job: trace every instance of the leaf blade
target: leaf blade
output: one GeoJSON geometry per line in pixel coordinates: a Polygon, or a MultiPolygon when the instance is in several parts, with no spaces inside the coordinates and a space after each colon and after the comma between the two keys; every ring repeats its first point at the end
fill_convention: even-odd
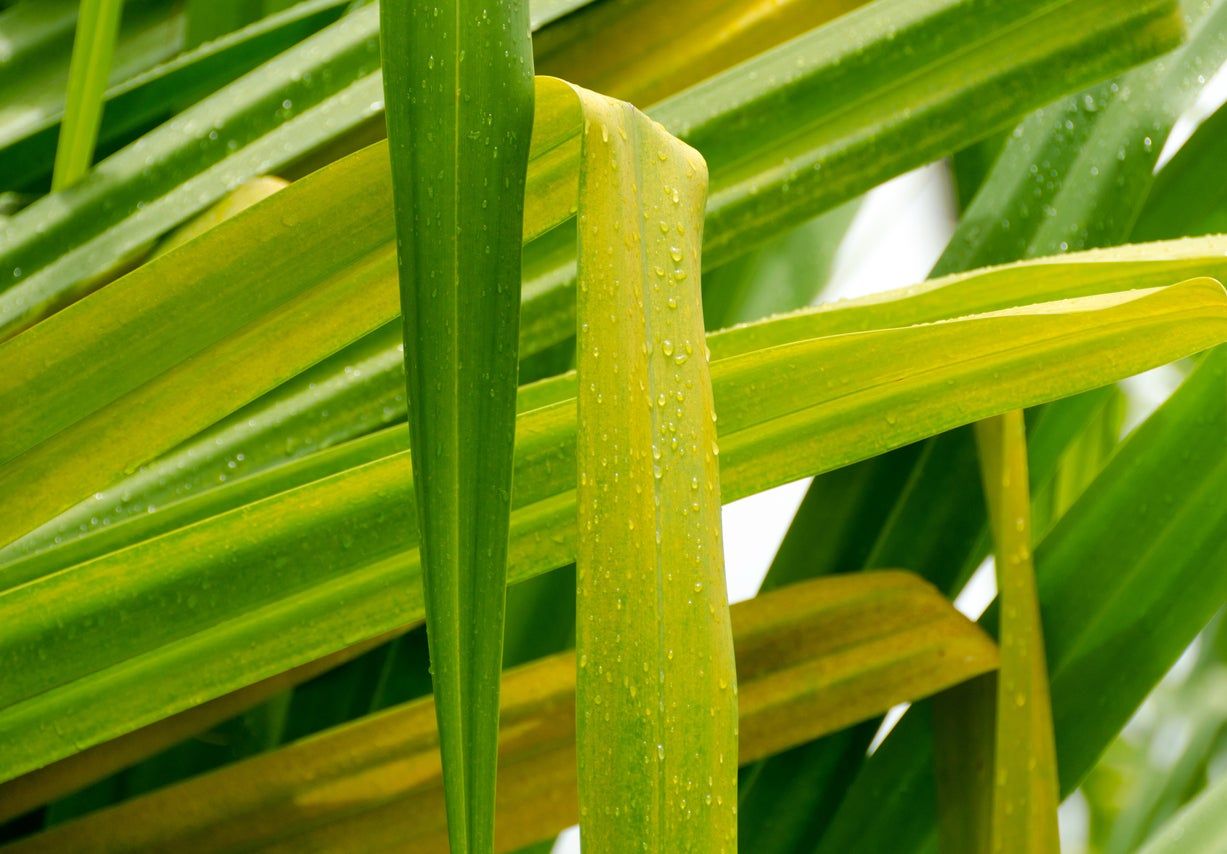
{"type": "MultiPolygon", "coordinates": [[[[405,588],[406,573],[417,573],[409,464],[403,451],[1,593],[0,611],[24,614],[21,620],[1,620],[0,655],[8,672],[0,724],[0,765],[10,777],[184,708],[185,698],[240,686],[404,624],[405,614],[421,614],[421,594],[405,588]],[[81,642],[77,632],[51,628],[57,622],[79,628],[87,612],[126,613],[125,632],[81,642]],[[74,716],[68,711],[102,691],[106,715],[74,716]],[[216,655],[217,645],[248,650],[241,660],[216,655]],[[58,663],[55,670],[32,665],[40,650],[58,663]],[[251,561],[265,562],[279,571],[250,574],[251,561]],[[205,594],[185,599],[180,580],[205,594]],[[71,744],[65,742],[64,727],[73,726],[71,744]],[[338,612],[337,596],[350,604],[338,612]]],[[[712,367],[717,406],[724,412],[721,463],[723,500],[730,500],[996,413],[1102,384],[1223,340],[1227,333],[1227,306],[1221,286],[1195,282],[1160,293],[1119,299],[1098,316],[1065,308],[1021,317],[1017,313],[896,330],[820,339],[719,361],[712,367]],[[829,393],[820,373],[843,347],[842,364],[863,366],[866,335],[896,344],[899,359],[915,368],[915,380],[905,382],[888,372],[857,394],[819,403],[829,393]],[[795,410],[795,384],[766,383],[757,408],[731,407],[742,384],[734,376],[771,377],[803,355],[813,370],[814,405],[795,410]],[[943,373],[942,362],[919,364],[918,352],[943,360],[959,330],[984,347],[943,373]],[[1000,374],[972,399],[958,384],[960,375],[990,377],[1000,374]],[[1048,355],[1004,344],[1025,334],[1048,355]]],[[[521,416],[510,578],[519,580],[570,562],[574,556],[574,498],[569,477],[574,405],[566,398],[521,416]]]]}
{"type": "Polygon", "coordinates": [[[435,687],[452,849],[482,853],[493,848],[499,690],[505,605],[506,561],[514,441],[520,275],[525,186],[534,103],[528,0],[500,5],[494,17],[484,3],[456,3],[448,15],[400,0],[385,0],[379,10],[396,228],[408,409],[430,656],[435,687]]]}
{"type": "MultiPolygon", "coordinates": [[[[416,851],[446,850],[446,834],[440,814],[440,787],[430,699],[403,706],[86,819],[25,842],[25,850],[40,850],[84,837],[117,845],[173,846],[177,851],[259,844],[287,846],[355,838],[413,844],[416,851]],[[314,804],[314,817],[293,807],[294,803],[314,804]],[[159,805],[171,801],[187,808],[168,810],[159,805]]],[[[857,578],[827,579],[798,585],[732,607],[739,666],[746,679],[739,701],[743,737],[738,761],[748,763],[795,741],[829,731],[906,699],[922,696],[995,667],[997,653],[990,640],[961,616],[936,591],[905,572],[875,572],[857,578]]],[[[499,795],[500,852],[558,831],[579,817],[573,737],[576,669],[573,653],[565,653],[507,672],[499,795]]]]}
{"type": "Polygon", "coordinates": [[[656,850],[728,851],[736,849],[736,682],[723,567],[713,398],[704,342],[699,276],[707,172],[701,157],[634,108],[579,91],[585,129],[579,208],[577,460],[578,464],[577,631],[577,741],[582,845],[595,851],[656,850]]]}
{"type": "Polygon", "coordinates": [[[1016,410],[975,425],[994,544],[1002,619],[999,629],[1003,656],[998,677],[992,811],[992,843],[994,850],[1059,852],[1057,820],[1058,793],[1057,770],[1045,655],[1031,547],[1031,532],[1025,430],[1022,411],[1016,410]]]}

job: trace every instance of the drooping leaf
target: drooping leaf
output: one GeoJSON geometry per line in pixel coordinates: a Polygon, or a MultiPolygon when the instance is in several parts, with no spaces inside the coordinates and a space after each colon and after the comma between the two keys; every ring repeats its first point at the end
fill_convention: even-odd
{"type": "MultiPolygon", "coordinates": [[[[950,597],[961,589],[983,554],[980,542],[986,521],[978,476],[975,443],[967,436],[970,426],[815,478],[765,578],[763,590],[819,575],[909,563],[950,597]]],[[[882,722],[875,720],[775,756],[758,765],[742,784],[739,814],[743,833],[765,851],[789,852],[817,838],[840,806],[847,784],[862,762],[882,722]]],[[[1049,485],[1063,448],[1117,392],[1109,387],[1053,402],[1028,413],[1029,472],[1033,490],[1049,485]]],[[[967,747],[970,729],[948,712],[936,722],[948,721],[958,742],[958,756],[969,760],[950,773],[957,776],[961,792],[984,794],[976,787],[979,776],[968,776],[963,765],[977,766],[967,747]]],[[[990,758],[993,740],[992,710],[981,726],[990,758]]],[[[954,711],[963,712],[968,704],[962,688],[947,693],[955,702],[954,711]]],[[[995,695],[995,682],[987,688],[990,702],[995,695]]]]}
{"type": "Polygon", "coordinates": [[[662,850],[736,851],[737,686],[723,564],[715,420],[702,315],[699,276],[707,171],[701,157],[633,108],[580,92],[584,126],[578,223],[577,568],[577,741],[581,841],[591,851],[662,850]]]}
{"type": "MultiPolygon", "coordinates": [[[[1157,287],[1201,272],[1227,279],[1220,238],[1085,253],[936,281],[925,285],[793,315],[712,336],[711,346],[716,359],[761,347],[818,336],[931,321],[1017,305],[1128,288],[1157,287]]],[[[29,364],[60,360],[64,366],[45,383],[52,405],[20,409],[10,423],[11,437],[19,440],[21,425],[51,434],[77,409],[89,408],[91,395],[116,395],[115,381],[139,379],[140,373],[163,370],[192,339],[186,329],[159,324],[153,313],[172,288],[156,263],[40,326],[41,343],[26,336],[0,348],[0,400],[37,401],[31,385],[17,382],[29,369],[4,359],[26,343],[29,364]],[[112,307],[122,293],[120,286],[131,286],[132,300],[149,301],[141,320],[147,352],[118,346],[107,348],[104,360],[90,355],[78,328],[124,340],[124,330],[103,331],[126,313],[112,307]],[[111,387],[90,384],[85,368],[107,375],[111,387]]],[[[347,206],[364,239],[373,241],[378,204],[361,186],[378,173],[376,158],[368,156],[295,185],[182,250],[207,270],[219,254],[243,261],[241,245],[256,253],[270,233],[294,232],[280,220],[288,212],[293,223],[326,197],[347,206]],[[238,227],[245,217],[251,228],[238,227]]],[[[87,465],[126,468],[146,455],[192,430],[232,405],[234,385],[205,395],[192,373],[208,369],[196,359],[161,377],[147,393],[173,399],[181,397],[175,388],[191,388],[194,395],[187,412],[168,406],[165,417],[143,416],[134,424],[123,421],[123,407],[106,408],[40,447],[80,447],[75,435],[99,436],[99,424],[115,424],[117,438],[104,453],[90,453],[87,465]]],[[[250,445],[226,446],[223,432],[190,445],[161,465],[116,488],[141,511],[131,530],[162,531],[234,504],[235,495],[248,501],[340,469],[344,455],[328,454],[222,496],[194,498],[192,506],[161,514],[145,511],[162,497],[145,498],[145,490],[218,445],[230,449],[210,477],[223,479],[245,461],[236,458],[250,445]]],[[[340,340],[359,334],[395,312],[394,286],[386,275],[391,258],[381,257],[376,288],[369,267],[347,268],[351,255],[318,240],[302,239],[303,251],[281,261],[289,288],[310,257],[321,257],[318,275],[326,276],[321,290],[365,309],[351,317],[333,317],[334,330],[314,329],[340,340]]],[[[264,384],[295,371],[314,357],[289,331],[299,319],[275,314],[250,337],[261,358],[227,370],[233,383],[264,384]]],[[[239,323],[262,309],[244,292],[242,282],[216,274],[225,287],[214,287],[212,278],[191,279],[194,267],[180,263],[183,300],[197,305],[191,320],[202,336],[223,331],[199,317],[200,299],[216,300],[227,321],[239,323]]],[[[47,457],[74,477],[58,479],[58,489],[85,491],[102,483],[82,484],[83,471],[72,456],[53,451],[47,457]]],[[[538,384],[520,404],[521,411],[563,399],[569,379],[538,384]]],[[[55,526],[0,554],[15,556],[51,544],[64,528],[55,526]]],[[[79,560],[125,541],[113,528],[80,550],[64,547],[79,560]]],[[[0,468],[0,482],[27,483],[20,463],[0,468]]],[[[371,448],[370,460],[401,446],[370,440],[357,448],[371,448]]],[[[310,405],[319,376],[306,374],[301,399],[310,405]]],[[[263,269],[264,297],[272,299],[277,270],[263,269]]],[[[245,437],[251,413],[240,411],[243,418],[230,432],[245,437]]],[[[367,374],[370,361],[357,361],[346,374],[367,374]]],[[[22,511],[36,511],[33,494],[27,488],[22,511]]],[[[361,254],[363,246],[346,239],[345,252],[361,254]]],[[[278,407],[266,415],[269,426],[285,413],[278,407]]],[[[267,447],[285,454],[284,438],[267,447]]],[[[359,382],[356,394],[368,394],[371,388],[359,382]]],[[[51,554],[45,557],[59,567],[67,564],[51,554]]],[[[2,521],[20,525],[15,512],[2,521]]],[[[321,352],[332,345],[324,337],[321,352]]]]}
{"type": "MultiPolygon", "coordinates": [[[[253,435],[260,438],[269,435],[268,425],[284,421],[288,409],[297,409],[304,421],[310,419],[315,406],[325,409],[331,403],[333,412],[355,412],[355,423],[334,431],[330,421],[326,430],[320,431],[314,424],[308,423],[313,432],[322,432],[322,439],[326,442],[329,437],[348,438],[385,423],[399,410],[398,396],[401,384],[400,371],[401,356],[396,347],[399,336],[391,329],[381,327],[379,349],[374,354],[372,341],[359,346],[368,348],[362,351],[346,353],[344,357],[340,357],[326,370],[305,378],[290,391],[286,398],[275,396],[266,409],[249,410],[236,417],[233,423],[219,429],[221,433],[184,448],[185,457],[166,458],[163,468],[150,469],[142,479],[147,486],[166,481],[172,491],[190,488],[182,483],[181,475],[166,475],[185,469],[187,460],[204,458],[209,464],[208,480],[229,478],[236,467],[251,468],[262,463],[267,466],[269,459],[258,460],[258,455],[244,445],[250,445],[253,435]],[[353,393],[355,375],[364,376],[375,388],[361,389],[362,394],[353,393]],[[367,406],[355,406],[347,400],[336,398],[328,399],[328,395],[345,394],[348,389],[351,398],[370,400],[367,406]]],[[[316,75],[330,80],[343,79],[345,73],[358,73],[363,67],[364,56],[356,45],[367,43],[361,40],[368,37],[363,27],[369,28],[371,22],[359,14],[354,14],[287,55],[265,70],[290,79],[312,80],[311,70],[319,63],[321,55],[337,56],[329,67],[333,70],[330,75],[316,75]],[[348,72],[337,64],[342,60],[358,63],[348,72]]],[[[530,274],[525,293],[526,297],[522,347],[528,351],[546,346],[559,335],[569,335],[574,325],[569,305],[570,291],[567,263],[563,261],[560,266],[552,262],[545,265],[545,270],[539,274],[530,274]]],[[[736,75],[729,75],[718,85],[699,87],[690,95],[673,100],[669,108],[676,111],[687,121],[704,120],[703,131],[715,135],[721,121],[732,122],[732,130],[738,122],[761,124],[762,117],[779,114],[775,100],[769,97],[770,91],[760,92],[758,100],[748,104],[743,98],[733,99],[734,109],[728,108],[729,98],[738,91],[741,85],[736,75]],[[706,103],[691,104],[687,98],[706,98],[706,103]]],[[[978,121],[983,116],[975,111],[966,111],[956,105],[982,97],[1004,82],[993,80],[982,83],[976,82],[980,78],[973,78],[970,82],[964,74],[943,75],[939,80],[931,80],[927,88],[932,91],[945,91],[942,109],[958,116],[960,121],[969,119],[978,121]]],[[[844,144],[830,150],[825,161],[828,180],[838,170],[849,169],[847,181],[864,182],[865,186],[890,174],[890,170],[908,165],[896,162],[889,163],[873,157],[868,168],[875,170],[869,175],[858,172],[865,164],[854,158],[850,160],[843,158],[849,151],[858,150],[860,132],[854,127],[850,127],[844,144]]],[[[887,19],[874,18],[864,22],[850,24],[842,19],[838,22],[843,34],[826,38],[819,30],[807,37],[806,46],[793,45],[791,51],[811,50],[824,44],[847,45],[848,39],[847,27],[855,26],[856,39],[869,39],[879,46],[880,50],[894,50],[880,45],[895,42],[897,34],[887,19]]],[[[797,196],[795,203],[821,207],[829,196],[823,195],[817,200],[799,192],[798,185],[786,179],[770,184],[770,193],[759,179],[748,180],[742,167],[734,177],[741,183],[730,186],[726,198],[738,199],[762,202],[777,192],[786,196],[797,196]]],[[[130,247],[140,244],[139,238],[148,239],[170,217],[173,222],[175,214],[171,214],[166,207],[151,203],[135,215],[141,226],[135,221],[123,227],[123,236],[116,232],[116,239],[122,238],[123,246],[130,247]]],[[[1159,7],[1131,10],[1130,15],[1137,14],[1142,17],[1128,17],[1124,25],[1129,33],[1133,27],[1142,27],[1138,34],[1144,37],[1136,43],[1127,40],[1119,42],[1118,47],[1122,50],[1145,53],[1156,49],[1156,44],[1149,40],[1156,35],[1147,15],[1158,14],[1161,22],[1167,20],[1159,7]]],[[[763,61],[754,63],[752,73],[765,79],[773,75],[791,77],[795,74],[795,62],[790,52],[775,51],[763,61]]],[[[271,239],[270,228],[276,231],[286,230],[285,220],[296,225],[298,215],[292,211],[279,211],[283,219],[279,222],[272,211],[253,237],[268,247],[281,246],[271,239]]],[[[1008,90],[1011,98],[1020,99],[1015,101],[999,98],[993,99],[995,109],[1005,104],[1012,104],[1011,109],[1020,111],[1034,102],[1043,87],[1020,86],[1008,90]]],[[[764,227],[765,222],[756,216],[738,221],[725,242],[726,246],[741,246],[751,234],[745,230],[764,227]]],[[[88,527],[92,518],[113,519],[117,511],[108,507],[99,514],[97,505],[82,505],[78,509],[74,523],[70,523],[70,529],[77,529],[82,522],[88,527]]],[[[30,230],[18,229],[13,231],[16,246],[33,233],[42,241],[47,234],[53,235],[57,232],[46,220],[35,218],[30,221],[30,230]]],[[[245,91],[241,80],[231,91],[240,94],[239,105],[255,116],[265,117],[264,107],[256,108],[261,103],[257,97],[264,89],[252,93],[245,91]]],[[[293,121],[267,138],[261,137],[258,143],[253,143],[252,156],[263,150],[260,146],[280,145],[284,136],[294,136],[301,141],[303,137],[299,129],[291,128],[293,121]]],[[[828,107],[823,99],[803,98],[799,105],[817,112],[806,120],[821,126],[821,119],[828,107]]],[[[763,142],[763,151],[757,162],[764,175],[770,174],[775,165],[772,158],[777,156],[769,139],[763,142]]],[[[63,270],[75,277],[88,266],[77,251],[63,257],[63,270]]],[[[273,453],[279,459],[287,442],[279,435],[273,435],[261,445],[262,454],[273,453]]],[[[768,205],[766,211],[778,221],[795,213],[796,204],[784,205],[768,205]]],[[[309,122],[311,128],[327,128],[336,126],[336,116],[327,119],[313,113],[314,118],[309,120],[304,114],[302,121],[309,122]]],[[[372,246],[370,250],[372,264],[384,263],[383,277],[387,275],[385,255],[391,248],[383,245],[377,249],[372,246]]],[[[122,499],[120,503],[143,509],[161,504],[163,499],[145,500],[122,499]]],[[[181,129],[168,131],[159,137],[173,154],[181,129]]],[[[832,66],[812,69],[811,81],[820,80],[832,73],[832,66]]],[[[823,194],[836,191],[847,182],[833,182],[829,180],[821,183],[820,188],[823,194]]],[[[1062,85],[1070,85],[1072,72],[1047,79],[1045,85],[1054,85],[1059,78],[1062,85]]],[[[228,100],[219,94],[216,104],[200,104],[200,111],[206,112],[226,104],[228,100]]],[[[955,15],[960,22],[958,4],[941,4],[944,15],[955,15]]],[[[1035,69],[1020,64],[1012,67],[1014,76],[1032,73],[1035,69]]],[[[921,56],[912,72],[926,68],[934,75],[942,66],[930,67],[924,65],[921,56]]],[[[98,494],[103,483],[97,483],[88,488],[81,488],[81,494],[98,494]]],[[[254,260],[243,268],[249,271],[264,270],[263,262],[254,260]]],[[[1115,25],[1112,20],[1102,17],[1095,19],[1094,27],[1115,25]]],[[[847,94],[852,101],[863,100],[865,93],[855,89],[847,94]]],[[[1079,74],[1092,75],[1100,65],[1079,67],[1079,74]]],[[[273,86],[271,90],[277,92],[276,97],[288,92],[283,81],[273,86]]],[[[6,294],[11,300],[22,301],[21,288],[6,294]]],[[[871,124],[881,118],[871,110],[863,119],[871,124]]],[[[195,431],[182,429],[172,435],[176,441],[195,431]]],[[[197,420],[195,430],[204,423],[210,423],[218,416],[214,415],[197,420]]],[[[241,170],[248,168],[250,164],[246,159],[230,164],[241,170]]],[[[149,192],[148,182],[141,182],[139,190],[142,198],[149,192]]],[[[1091,39],[1094,28],[1078,31],[1081,37],[1091,39]]],[[[120,495],[142,495],[141,490],[120,490],[120,495]]],[[[114,186],[108,185],[97,189],[100,194],[104,191],[113,196],[114,186]]],[[[965,22],[970,29],[977,29],[979,19],[969,19],[965,22]]],[[[991,17],[982,23],[1004,26],[1004,22],[991,17]]],[[[1022,56],[1005,50],[1003,56],[1010,56],[1022,64],[1022,56]]],[[[373,222],[363,225],[367,235],[373,234],[375,229],[373,222]]],[[[352,241],[347,241],[347,249],[342,250],[343,257],[350,257],[352,241]]],[[[1105,63],[1109,58],[1096,56],[1092,63],[1105,63]]],[[[88,206],[78,209],[74,206],[77,215],[84,216],[88,206]]],[[[936,17],[934,21],[947,19],[933,10],[928,10],[936,17]]],[[[190,205],[196,205],[199,200],[199,195],[190,197],[190,205]]],[[[318,99],[324,96],[311,89],[311,98],[318,99]]],[[[359,91],[358,102],[366,104],[365,96],[359,91]]],[[[266,263],[285,263],[284,256],[266,263]]],[[[383,225],[390,237],[390,223],[384,220],[383,225]]],[[[1169,32],[1165,25],[1157,27],[1159,32],[1169,32]]],[[[1040,71],[1046,75],[1048,66],[1041,64],[1040,71]]],[[[63,222],[64,226],[78,221],[71,218],[63,222]]],[[[362,180],[361,175],[351,175],[350,180],[362,180]]],[[[113,498],[103,495],[102,501],[112,502],[113,498]]],[[[61,536],[66,532],[61,529],[52,536],[61,536]]],[[[151,140],[148,144],[156,146],[164,144],[151,140]]],[[[291,444],[306,444],[291,438],[291,444]]],[[[290,373],[301,370],[301,362],[290,373]]],[[[1051,48],[1055,51],[1060,46],[1052,43],[1051,48]]],[[[715,185],[719,186],[721,180],[718,174],[715,185]]],[[[138,462],[132,461],[125,464],[125,468],[138,462]]],[[[925,38],[923,29],[917,38],[925,38]]],[[[300,92],[294,97],[301,98],[304,93],[300,92]]],[[[871,82],[876,86],[878,82],[875,77],[871,82]]],[[[200,464],[193,461],[192,469],[200,464]]],[[[58,215],[61,209],[53,206],[58,215]]],[[[334,230],[330,229],[327,234],[332,235],[334,230]]],[[[918,74],[922,80],[926,74],[918,74]]],[[[812,140],[806,144],[818,144],[812,140]]],[[[26,285],[31,285],[31,280],[27,280],[26,285]]],[[[820,147],[819,152],[828,150],[820,147]]],[[[210,257],[211,263],[217,256],[210,257]]]]}
{"type": "MultiPolygon", "coordinates": [[[[64,850],[87,840],[93,846],[222,851],[253,846],[292,849],[341,846],[359,837],[368,845],[407,846],[416,851],[447,851],[433,704],[426,700],[397,708],[62,827],[18,845],[13,851],[64,850]]],[[[955,611],[935,590],[905,572],[878,572],[854,578],[826,579],[792,587],[734,606],[733,621],[742,686],[740,694],[740,753],[727,758],[729,765],[753,761],[790,744],[848,725],[902,700],[922,697],[995,667],[997,653],[990,640],[955,611]]],[[[581,817],[576,791],[574,654],[564,653],[509,672],[504,679],[497,850],[508,851],[556,832],[581,817]]]]}
{"type": "MultiPolygon", "coordinates": [[[[1183,107],[1192,102],[1205,78],[1201,72],[1221,61],[1224,49],[1221,4],[1185,4],[1193,25],[1189,44],[1123,78],[1037,111],[1007,136],[1002,150],[933,273],[951,273],[971,266],[1123,241],[1148,189],[1162,140],[1183,107]],[[1067,207],[1090,224],[1084,234],[1075,216],[1062,214],[1060,229],[1048,222],[1056,206],[1067,207]]],[[[899,475],[905,485],[887,519],[889,540],[906,556],[950,553],[949,559],[910,565],[954,595],[984,555],[987,539],[978,533],[984,524],[968,506],[980,503],[970,431],[931,439],[908,472],[899,475]]],[[[836,786],[842,794],[866,754],[867,737],[846,748],[845,759],[806,757],[807,766],[839,767],[843,776],[836,786]]],[[[832,795],[819,794],[801,800],[793,813],[802,825],[820,811],[833,812],[832,795]]],[[[773,812],[782,801],[765,791],[760,802],[773,812]]],[[[812,541],[814,528],[799,521],[801,539],[812,541]]],[[[780,848],[763,850],[790,851],[786,835],[780,848]]],[[[874,460],[862,465],[875,468],[888,463],[874,460]]],[[[754,821],[753,815],[743,811],[744,821],[754,821]]],[[[773,828],[786,823],[773,819],[773,828]]]]}
{"type": "Polygon", "coordinates": [[[196,705],[156,723],[86,749],[25,775],[0,784],[0,823],[78,790],[151,756],[253,707],[290,688],[342,664],[387,640],[389,636],[376,637],[299,667],[288,670],[239,690],[196,705]]]}

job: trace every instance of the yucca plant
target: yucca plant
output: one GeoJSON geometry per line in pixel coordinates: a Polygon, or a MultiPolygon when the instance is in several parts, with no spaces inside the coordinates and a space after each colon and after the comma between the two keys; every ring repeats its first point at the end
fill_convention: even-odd
{"type": "Polygon", "coordinates": [[[1223,108],[1192,129],[1181,126],[1227,58],[1227,0],[560,0],[300,0],[14,0],[0,4],[0,843],[14,851],[545,851],[573,824],[586,851],[1044,852],[1061,847],[1057,806],[1072,795],[1085,825],[1065,843],[1089,851],[1219,851],[1224,844],[1222,607],[1227,599],[1227,321],[1223,108]],[[862,195],[905,171],[945,159],[957,184],[958,223],[928,282],[838,302],[822,296],[862,195]],[[720,504],[812,477],[757,596],[729,607],[720,504]],[[1124,425],[1126,377],[1174,363],[1184,379],[1138,424],[1124,425]],[[999,599],[974,623],[952,603],[990,557],[999,599]],[[1171,761],[1155,759],[1167,725],[1190,732],[1171,761]]]}

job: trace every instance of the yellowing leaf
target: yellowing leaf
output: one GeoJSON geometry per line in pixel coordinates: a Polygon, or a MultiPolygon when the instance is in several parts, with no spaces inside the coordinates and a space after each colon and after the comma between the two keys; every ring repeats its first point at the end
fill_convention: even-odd
{"type": "MultiPolygon", "coordinates": [[[[345,849],[359,839],[370,848],[407,848],[419,853],[448,851],[433,703],[428,699],[398,707],[60,827],[15,846],[14,852],[75,850],[84,845],[116,850],[147,849],[194,851],[345,849]]],[[[993,643],[930,586],[906,572],[877,572],[815,581],[784,588],[732,608],[740,676],[740,754],[725,757],[728,766],[751,762],[790,745],[812,739],[881,712],[898,703],[919,698],[992,669],[997,657],[993,643]]],[[[504,678],[497,810],[499,851],[509,851],[557,832],[580,818],[576,789],[574,653],[563,653],[508,672],[504,678]]]]}

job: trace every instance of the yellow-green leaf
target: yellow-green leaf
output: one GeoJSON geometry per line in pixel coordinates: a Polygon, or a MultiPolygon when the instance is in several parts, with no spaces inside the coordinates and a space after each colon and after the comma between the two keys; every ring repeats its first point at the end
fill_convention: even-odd
{"type": "Polygon", "coordinates": [[[580,825],[584,849],[599,853],[638,850],[729,851],[736,850],[736,680],[723,567],[715,421],[699,287],[706,167],[700,156],[632,107],[579,91],[584,117],[578,232],[578,400],[577,693],[580,825]]]}
{"type": "Polygon", "coordinates": [[[102,114],[103,96],[107,85],[122,8],[122,0],[82,0],[79,13],[71,63],[65,109],[58,141],[52,183],[53,190],[61,190],[77,182],[90,169],[102,114]]]}
{"type": "Polygon", "coordinates": [[[1015,410],[975,425],[992,534],[1001,611],[999,628],[1002,659],[996,701],[996,736],[994,756],[991,846],[994,852],[1058,853],[1057,807],[1060,802],[1047,671],[1032,552],[1025,428],[1021,410],[1015,410]]]}
{"type": "MultiPolygon", "coordinates": [[[[120,850],[228,851],[233,850],[342,850],[360,838],[367,847],[444,853],[448,850],[433,703],[425,699],[396,708],[62,826],[15,846],[14,852],[78,850],[84,846],[120,850]]],[[[875,715],[898,703],[923,697],[995,668],[998,655],[991,641],[928,584],[904,572],[878,572],[830,578],[787,587],[733,607],[732,613],[742,691],[740,697],[740,753],[727,756],[727,765],[744,764],[875,715]]],[[[576,659],[569,651],[511,671],[504,678],[499,773],[497,851],[509,851],[552,834],[577,821],[575,730],[576,659]]]]}

